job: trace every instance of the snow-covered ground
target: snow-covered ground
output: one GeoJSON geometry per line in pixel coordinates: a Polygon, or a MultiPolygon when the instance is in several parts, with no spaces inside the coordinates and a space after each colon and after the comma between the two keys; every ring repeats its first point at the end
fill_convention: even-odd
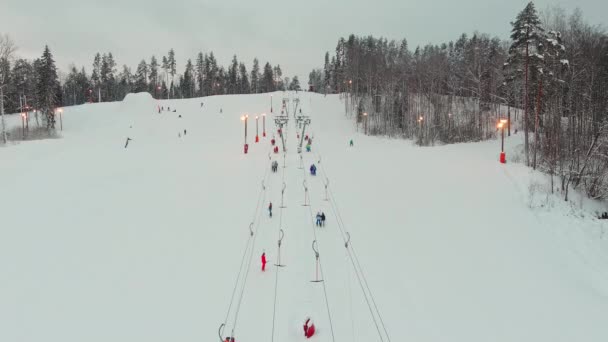
{"type": "MultiPolygon", "coordinates": [[[[379,341],[385,327],[391,341],[608,341],[608,282],[608,222],[594,219],[589,210],[529,191],[531,184],[545,184],[546,178],[516,163],[498,164],[499,141],[420,148],[407,141],[363,136],[345,116],[339,97],[305,93],[273,93],[275,112],[282,97],[300,98],[303,114],[311,115],[312,152],[303,154],[304,169],[300,169],[295,122],[292,118],[285,132],[288,154],[272,154],[269,141],[276,129],[269,110],[270,95],[225,96],[186,100],[156,101],[142,94],[128,96],[125,101],[65,108],[63,138],[0,146],[0,341],[40,342],[218,341],[218,326],[225,321],[224,336],[234,331],[235,341],[303,341],[302,325],[306,316],[312,317],[318,330],[313,341],[379,341]],[[262,118],[259,122],[260,142],[255,144],[255,115],[266,112],[268,137],[262,138],[262,118]],[[311,245],[316,238],[324,281],[315,284],[315,255],[311,245]],[[249,154],[243,154],[243,113],[249,113],[249,154]],[[312,221],[317,210],[327,214],[327,227],[317,229],[312,221]],[[366,280],[356,273],[348,253],[355,252],[366,280]],[[280,228],[284,233],[281,248],[281,268],[275,267],[280,228]],[[367,281],[374,300],[363,295],[359,280],[367,281]],[[260,271],[260,256],[264,250],[269,260],[266,272],[260,271]],[[269,156],[279,162],[279,173],[271,173],[269,156]],[[382,317],[371,316],[367,301],[379,309],[382,317]],[[314,178],[306,170],[314,162],[320,167],[314,178]],[[178,110],[158,114],[156,105],[178,110]],[[274,217],[268,218],[267,205],[272,200],[274,217]],[[324,183],[329,181],[329,201],[325,201],[324,183]],[[349,249],[343,247],[347,232],[351,235],[349,249]],[[307,184],[310,206],[303,206],[307,184]],[[282,184],[286,208],[280,209],[282,184]],[[124,148],[126,137],[134,139],[124,148]]],[[[508,153],[520,143],[516,135],[507,140],[508,153]]]]}

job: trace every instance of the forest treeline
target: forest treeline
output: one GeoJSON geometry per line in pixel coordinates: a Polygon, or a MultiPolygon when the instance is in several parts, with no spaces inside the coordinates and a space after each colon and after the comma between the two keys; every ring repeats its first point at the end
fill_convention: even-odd
{"type": "Polygon", "coordinates": [[[486,34],[461,35],[457,40],[437,45],[431,44],[410,50],[407,40],[395,41],[382,38],[351,36],[339,40],[334,54],[325,53],[324,67],[311,71],[309,81],[315,91],[323,93],[340,93],[345,99],[346,111],[367,134],[397,136],[415,140],[420,145],[474,141],[496,137],[498,120],[507,120],[505,134],[510,135],[517,130],[524,135],[522,158],[527,165],[551,174],[552,191],[560,188],[567,200],[569,189],[582,187],[591,198],[606,198],[608,194],[608,37],[603,28],[588,25],[578,10],[569,15],[559,8],[550,9],[539,14],[531,1],[512,21],[510,40],[504,41],[486,34]]]}

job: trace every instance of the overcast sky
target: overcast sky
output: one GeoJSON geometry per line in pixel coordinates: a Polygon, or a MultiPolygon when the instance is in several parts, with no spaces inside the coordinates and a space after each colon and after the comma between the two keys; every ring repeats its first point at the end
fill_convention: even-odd
{"type": "MultiPolygon", "coordinates": [[[[89,73],[95,52],[112,52],[119,67],[127,63],[133,70],[143,57],[148,61],[153,54],[161,58],[171,48],[175,49],[178,67],[181,71],[188,57],[194,59],[198,51],[208,52],[212,50],[222,65],[226,66],[234,54],[247,65],[249,72],[254,56],[262,63],[281,64],[284,76],[298,75],[304,85],[312,68],[322,66],[325,50],[333,52],[339,37],[350,34],[382,36],[392,39],[407,38],[411,48],[428,43],[440,43],[457,39],[460,33],[484,32],[507,39],[510,28],[509,24],[528,1],[514,0],[305,0],[298,1],[286,0],[173,0],[96,0],[0,0],[0,33],[8,33],[19,47],[18,55],[28,58],[40,57],[45,44],[49,45],[59,67],[65,71],[70,63],[85,67],[89,73]]],[[[540,0],[535,2],[537,9],[544,9],[548,5],[559,5],[569,11],[577,7],[581,9],[586,20],[593,24],[607,25],[608,0],[540,0]]]]}

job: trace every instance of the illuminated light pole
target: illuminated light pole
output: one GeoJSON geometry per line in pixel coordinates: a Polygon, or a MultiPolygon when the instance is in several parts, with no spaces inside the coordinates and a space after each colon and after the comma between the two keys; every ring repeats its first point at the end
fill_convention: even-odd
{"type": "Polygon", "coordinates": [[[259,116],[256,115],[255,120],[256,118],[256,135],[255,142],[258,143],[259,141],[258,126],[259,116]]]}
{"type": "Polygon", "coordinates": [[[22,137],[24,141],[25,139],[25,119],[26,115],[25,113],[21,113],[22,123],[22,137]]]}
{"type": "Polygon", "coordinates": [[[273,104],[272,100],[273,96],[271,93],[270,97],[271,103],[271,113],[273,113],[273,104]]]}
{"type": "Polygon", "coordinates": [[[504,151],[504,130],[506,123],[507,125],[508,120],[504,119],[501,119],[497,125],[497,128],[501,130],[501,148],[500,159],[500,163],[506,163],[506,155],[504,151]]]}
{"type": "Polygon", "coordinates": [[[368,125],[367,124],[368,116],[367,112],[365,112],[363,113],[364,119],[364,132],[366,136],[367,134],[367,129],[368,125]]]}
{"type": "Polygon", "coordinates": [[[423,126],[424,119],[423,116],[420,116],[417,120],[420,125],[419,124],[420,134],[419,132],[420,138],[420,144],[422,144],[422,140],[423,126]]]}
{"type": "Polygon", "coordinates": [[[92,89],[89,89],[89,103],[92,103],[93,102],[92,97],[92,89]]]}
{"type": "Polygon", "coordinates": [[[60,129],[62,132],[62,112],[63,112],[62,108],[58,108],[57,111],[58,114],[59,112],[60,124],[60,129]]]}
{"type": "Polygon", "coordinates": [[[263,137],[266,137],[265,125],[265,121],[266,113],[264,113],[262,114],[263,120],[263,137]]]}
{"type": "Polygon", "coordinates": [[[248,153],[247,134],[247,127],[248,115],[246,114],[242,116],[241,115],[241,120],[244,121],[244,153],[246,154],[248,153]]]}

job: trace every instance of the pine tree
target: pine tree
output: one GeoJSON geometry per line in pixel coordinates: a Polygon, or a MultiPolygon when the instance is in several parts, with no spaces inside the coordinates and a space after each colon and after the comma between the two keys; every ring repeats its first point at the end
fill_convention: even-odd
{"type": "Polygon", "coordinates": [[[37,72],[38,75],[36,88],[38,101],[38,109],[43,113],[49,130],[55,128],[55,107],[57,104],[57,95],[59,87],[59,82],[56,68],[54,60],[49,48],[45,46],[44,52],[39,60],[37,72]]]}
{"type": "Polygon", "coordinates": [[[239,80],[239,93],[244,94],[248,94],[251,92],[250,87],[249,78],[247,70],[245,64],[241,63],[239,66],[239,71],[240,75],[239,80]]]}
{"type": "Polygon", "coordinates": [[[267,62],[264,67],[264,70],[261,83],[261,92],[271,92],[275,91],[275,86],[273,70],[271,65],[267,62]]]}
{"type": "Polygon", "coordinates": [[[520,80],[523,76],[524,88],[523,94],[524,98],[524,148],[526,164],[530,166],[529,149],[529,112],[533,105],[530,100],[529,76],[531,67],[536,70],[541,69],[542,56],[537,53],[539,46],[544,40],[544,31],[542,27],[533,3],[531,1],[517,16],[515,22],[511,22],[512,28],[511,38],[512,43],[509,49],[509,56],[505,65],[506,81],[510,83],[520,80]]]}
{"type": "Polygon", "coordinates": [[[149,65],[149,71],[150,87],[152,88],[152,92],[150,93],[154,94],[155,98],[159,98],[158,91],[159,93],[158,84],[158,66],[159,68],[158,62],[154,54],[151,58],[149,65]]]}
{"type": "Polygon", "coordinates": [[[181,92],[183,97],[190,98],[194,97],[194,89],[195,85],[194,74],[194,68],[192,63],[190,59],[188,59],[183,77],[180,83],[181,92]]]}
{"type": "Polygon", "coordinates": [[[259,62],[257,58],[254,58],[253,65],[251,73],[251,93],[259,93],[260,91],[260,73],[259,62]]]}
{"type": "Polygon", "coordinates": [[[231,94],[236,94],[238,91],[238,77],[239,73],[238,66],[238,61],[236,55],[234,55],[230,66],[228,72],[228,93],[231,94]]]}
{"type": "Polygon", "coordinates": [[[173,89],[173,87],[174,77],[176,73],[176,66],[175,53],[173,49],[170,49],[168,53],[167,63],[169,72],[171,75],[171,89],[173,89]]]}
{"type": "Polygon", "coordinates": [[[279,64],[277,66],[273,68],[274,84],[274,89],[277,90],[284,91],[285,89],[289,84],[284,84],[282,78],[282,71],[279,64]]]}
{"type": "MultiPolygon", "coordinates": [[[[323,92],[326,94],[330,87],[331,78],[332,66],[330,63],[329,56],[329,52],[326,52],[325,57],[324,67],[323,92]]],[[[318,92],[321,89],[317,89],[318,92]]]]}
{"type": "MultiPolygon", "coordinates": [[[[170,68],[168,60],[166,56],[163,56],[162,61],[162,68],[164,71],[166,77],[166,81],[164,85],[166,88],[166,86],[169,82],[168,78],[169,74],[169,68],[170,68]]],[[[169,97],[169,92],[167,92],[167,100],[169,97]]]]}
{"type": "Polygon", "coordinates": [[[136,72],[135,78],[134,91],[137,92],[143,92],[148,90],[148,84],[147,79],[148,71],[148,67],[145,61],[146,60],[141,60],[141,61],[138,65],[136,72]]]}
{"type": "Polygon", "coordinates": [[[290,84],[289,85],[289,90],[294,91],[300,91],[301,89],[298,77],[296,76],[295,75],[292,79],[290,84]]]}
{"type": "Polygon", "coordinates": [[[198,87],[198,92],[199,96],[204,96],[204,83],[203,85],[204,77],[204,67],[205,63],[204,56],[202,52],[199,52],[197,56],[195,70],[196,70],[195,75],[196,73],[196,83],[198,87]]]}
{"type": "MultiPolygon", "coordinates": [[[[93,83],[93,87],[96,89],[93,89],[95,93],[99,93],[100,92],[101,82],[101,55],[97,52],[94,58],[93,69],[91,79],[93,83]]],[[[100,96],[98,96],[98,101],[100,100],[100,96]]]]}

